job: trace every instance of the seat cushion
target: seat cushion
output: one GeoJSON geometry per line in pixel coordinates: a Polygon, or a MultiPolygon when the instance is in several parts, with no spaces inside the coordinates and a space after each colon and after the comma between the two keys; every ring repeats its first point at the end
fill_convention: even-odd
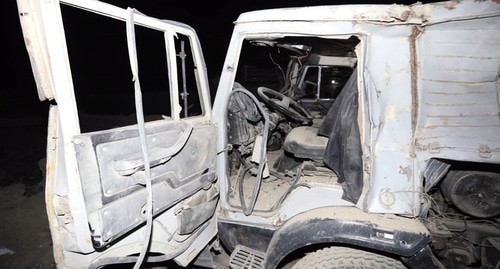
{"type": "Polygon", "coordinates": [[[309,126],[300,126],[291,130],[291,131],[287,136],[284,142],[284,150],[288,152],[293,154],[295,157],[309,159],[319,160],[323,159],[325,151],[326,146],[328,142],[328,137],[318,136],[318,128],[309,126]]]}

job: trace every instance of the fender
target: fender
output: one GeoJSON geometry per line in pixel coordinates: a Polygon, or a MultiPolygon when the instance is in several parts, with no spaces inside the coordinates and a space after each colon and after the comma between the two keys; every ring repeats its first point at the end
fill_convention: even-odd
{"type": "Polygon", "coordinates": [[[298,215],[286,221],[274,234],[267,249],[265,261],[265,268],[276,268],[282,259],[294,251],[305,246],[323,243],[346,244],[374,249],[404,257],[413,256],[426,247],[431,240],[429,232],[418,219],[401,217],[393,215],[375,214],[368,214],[354,207],[326,207],[308,211],[298,215]]]}

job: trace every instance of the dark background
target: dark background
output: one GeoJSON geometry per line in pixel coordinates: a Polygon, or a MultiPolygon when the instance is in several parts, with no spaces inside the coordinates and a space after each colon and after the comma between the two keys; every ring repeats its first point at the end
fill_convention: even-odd
{"type": "MultiPolygon", "coordinates": [[[[0,157],[0,187],[16,182],[22,182],[29,185],[37,184],[42,177],[39,170],[38,161],[45,156],[46,123],[49,101],[39,102],[28,56],[26,50],[18,17],[16,1],[12,0],[3,1],[1,31],[2,41],[2,86],[0,90],[0,157]]],[[[234,1],[214,1],[197,3],[189,1],[175,1],[153,0],[132,1],[106,0],[107,2],[123,8],[132,7],[145,14],[156,18],[180,21],[193,27],[198,34],[203,50],[211,82],[215,81],[221,70],[229,40],[232,32],[233,23],[241,12],[270,8],[307,6],[331,4],[412,4],[416,1],[333,1],[319,0],[299,1],[295,0],[281,1],[274,0],[234,1]]],[[[213,96],[216,87],[215,83],[211,83],[213,96]]],[[[72,76],[78,76],[77,71],[72,76]]],[[[113,104],[108,108],[113,109],[113,104]]]]}
{"type": "MultiPolygon", "coordinates": [[[[405,4],[415,3],[415,1],[367,1],[328,1],[324,0],[304,1],[291,0],[285,1],[270,0],[238,1],[215,1],[196,3],[189,1],[173,1],[151,0],[134,1],[104,0],[107,2],[125,8],[130,6],[147,15],[162,19],[176,20],[190,25],[196,30],[202,45],[210,77],[216,77],[221,69],[232,30],[233,23],[241,12],[270,8],[305,6],[333,4],[390,4],[394,3],[405,4]]],[[[2,38],[4,45],[2,54],[4,59],[3,86],[0,92],[0,117],[9,114],[38,114],[44,106],[38,100],[36,92],[36,86],[32,75],[28,57],[23,40],[17,12],[16,0],[8,0],[3,2],[2,9],[2,38]]]]}

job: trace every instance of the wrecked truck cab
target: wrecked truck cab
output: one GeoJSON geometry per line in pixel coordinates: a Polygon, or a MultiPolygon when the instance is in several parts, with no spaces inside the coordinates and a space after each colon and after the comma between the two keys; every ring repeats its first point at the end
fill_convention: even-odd
{"type": "Polygon", "coordinates": [[[498,230],[500,181],[498,169],[500,163],[499,112],[500,6],[493,1],[469,1],[406,5],[341,5],[276,9],[242,13],[236,21],[212,106],[202,51],[194,29],[182,23],[152,18],[134,9],[124,9],[99,1],[82,0],[46,1],[18,0],[21,24],[41,99],[52,99],[48,129],[46,202],[56,261],[59,268],[98,268],[114,264],[135,265],[171,261],[182,267],[199,266],[214,268],[221,262],[229,268],[305,268],[316,264],[332,268],[344,261],[358,268],[369,266],[372,260],[391,268],[494,267],[499,263],[498,230]],[[102,49],[102,57],[91,57],[83,48],[102,49]],[[102,72],[126,65],[131,67],[124,71],[102,72]],[[107,48],[107,36],[118,42],[107,48]],[[71,25],[72,20],[86,23],[71,25]]]}

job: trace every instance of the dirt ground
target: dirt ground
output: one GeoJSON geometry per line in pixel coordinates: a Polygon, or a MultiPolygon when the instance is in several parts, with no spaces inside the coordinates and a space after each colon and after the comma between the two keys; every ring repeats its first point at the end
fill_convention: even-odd
{"type": "Polygon", "coordinates": [[[39,160],[45,156],[46,134],[44,122],[40,117],[10,117],[0,119],[0,151],[1,155],[0,164],[0,269],[22,269],[33,268],[39,269],[54,268],[52,252],[52,243],[45,209],[43,176],[39,166],[39,160]]]}
{"type": "Polygon", "coordinates": [[[44,192],[40,192],[31,196],[22,195],[25,193],[25,184],[15,183],[17,184],[11,184],[0,189],[0,215],[3,219],[0,223],[0,247],[4,248],[2,252],[10,252],[0,256],[0,268],[11,269],[21,269],[32,268],[36,269],[55,268],[54,260],[52,254],[52,243],[45,209],[44,192]]]}

